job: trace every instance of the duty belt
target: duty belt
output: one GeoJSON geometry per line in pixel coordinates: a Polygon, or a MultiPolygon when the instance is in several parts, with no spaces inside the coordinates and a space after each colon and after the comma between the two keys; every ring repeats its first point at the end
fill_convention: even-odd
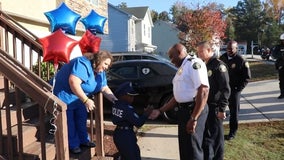
{"type": "Polygon", "coordinates": [[[116,129],[125,130],[133,130],[133,127],[125,126],[117,126],[116,129]]]}
{"type": "Polygon", "coordinates": [[[193,101],[191,102],[179,103],[179,105],[178,103],[179,107],[191,108],[192,110],[194,108],[195,102],[193,101]]]}

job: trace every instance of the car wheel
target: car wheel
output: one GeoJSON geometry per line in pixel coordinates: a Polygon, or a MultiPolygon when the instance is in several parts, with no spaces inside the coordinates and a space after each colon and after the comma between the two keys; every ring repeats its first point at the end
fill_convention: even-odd
{"type": "MultiPolygon", "coordinates": [[[[178,115],[177,117],[178,109],[178,105],[177,105],[172,109],[163,113],[162,115],[165,120],[169,123],[177,123],[177,121],[178,115]]],[[[172,97],[174,95],[169,95],[164,98],[163,99],[161,103],[161,107],[162,106],[168,102],[172,97]]]]}

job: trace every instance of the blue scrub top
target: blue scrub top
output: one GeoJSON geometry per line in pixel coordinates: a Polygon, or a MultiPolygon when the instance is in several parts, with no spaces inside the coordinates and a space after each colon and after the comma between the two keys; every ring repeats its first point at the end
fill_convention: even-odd
{"type": "Polygon", "coordinates": [[[57,73],[56,78],[55,86],[53,91],[56,96],[68,105],[69,104],[77,100],[78,100],[78,98],[72,91],[69,84],[69,77],[71,74],[74,75],[82,80],[81,86],[86,95],[94,94],[100,91],[101,91],[102,87],[106,86],[107,85],[106,74],[105,72],[101,72],[95,75],[90,60],[83,56],[71,60],[68,64],[63,65],[59,72],[57,73]]]}

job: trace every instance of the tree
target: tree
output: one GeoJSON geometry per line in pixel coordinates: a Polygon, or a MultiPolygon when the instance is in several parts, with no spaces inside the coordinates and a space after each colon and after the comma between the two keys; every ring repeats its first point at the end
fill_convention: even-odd
{"type": "Polygon", "coordinates": [[[210,41],[213,43],[217,43],[219,40],[218,44],[219,43],[221,38],[224,38],[225,35],[226,25],[225,21],[222,18],[222,13],[211,6],[213,4],[209,4],[205,6],[198,8],[195,10],[190,10],[185,13],[181,15],[177,18],[177,26],[181,31],[179,35],[180,40],[181,38],[181,43],[182,43],[186,46],[189,51],[195,51],[196,44],[202,41],[210,41]]]}
{"type": "Polygon", "coordinates": [[[260,42],[260,38],[263,32],[263,28],[262,27],[265,23],[265,16],[266,16],[261,4],[260,0],[244,0],[238,2],[237,6],[232,8],[230,12],[232,17],[233,22],[235,29],[236,40],[240,41],[244,41],[251,42],[252,40],[255,42],[260,42]]]}
{"type": "Polygon", "coordinates": [[[236,38],[235,35],[235,27],[234,27],[232,19],[229,17],[227,17],[225,21],[227,25],[225,34],[226,36],[226,41],[232,40],[236,38]]]}
{"type": "Polygon", "coordinates": [[[121,8],[127,8],[127,3],[126,2],[122,2],[116,7],[121,8]]]}
{"type": "Polygon", "coordinates": [[[158,19],[164,21],[170,21],[169,15],[167,11],[165,11],[161,12],[158,16],[158,19]]]}
{"type": "Polygon", "coordinates": [[[268,0],[262,4],[259,0],[244,0],[238,2],[237,6],[232,8],[229,15],[233,22],[235,29],[236,40],[241,41],[245,41],[249,42],[253,41],[258,43],[259,47],[271,47],[277,43],[279,39],[279,35],[281,34],[281,26],[279,22],[281,18],[279,15],[280,13],[279,9],[283,7],[283,0],[268,0]]]}
{"type": "Polygon", "coordinates": [[[277,0],[279,1],[274,0],[272,4],[270,0],[264,3],[263,2],[264,11],[266,14],[265,19],[265,23],[262,27],[264,32],[263,35],[260,40],[261,40],[262,44],[267,47],[271,47],[275,45],[279,42],[279,37],[281,33],[282,30],[281,27],[282,26],[280,22],[281,18],[279,17],[281,16],[280,13],[281,8],[283,8],[284,0],[281,1],[277,0]],[[275,3],[279,4],[278,5],[278,8],[275,7],[275,3]]]}
{"type": "Polygon", "coordinates": [[[170,9],[170,13],[172,16],[172,22],[175,23],[176,23],[177,18],[181,15],[188,11],[189,10],[188,7],[187,8],[184,2],[182,2],[178,1],[174,3],[170,9]]]}
{"type": "Polygon", "coordinates": [[[265,4],[267,4],[270,8],[271,6],[271,12],[270,12],[274,18],[278,21],[279,25],[281,22],[281,18],[282,16],[281,12],[284,8],[284,0],[266,0],[265,4]]]}
{"type": "Polygon", "coordinates": [[[151,10],[151,15],[153,23],[154,23],[159,19],[158,12],[154,10],[151,10]]]}

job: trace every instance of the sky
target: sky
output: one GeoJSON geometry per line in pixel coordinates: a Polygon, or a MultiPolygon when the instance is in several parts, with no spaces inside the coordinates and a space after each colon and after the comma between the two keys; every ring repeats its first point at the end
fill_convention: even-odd
{"type": "MultiPolygon", "coordinates": [[[[169,10],[171,7],[177,0],[109,0],[107,1],[115,6],[116,6],[122,2],[126,2],[128,7],[147,6],[149,6],[150,9],[153,10],[157,11],[159,13],[163,11],[165,11],[169,12],[169,10]]],[[[206,4],[210,2],[215,2],[219,4],[224,4],[225,8],[229,7],[233,7],[236,6],[239,0],[195,0],[194,2],[187,0],[188,1],[182,0],[178,0],[181,2],[185,2],[186,5],[191,7],[191,3],[193,3],[193,5],[195,5],[199,2],[201,4],[206,4]]]]}

